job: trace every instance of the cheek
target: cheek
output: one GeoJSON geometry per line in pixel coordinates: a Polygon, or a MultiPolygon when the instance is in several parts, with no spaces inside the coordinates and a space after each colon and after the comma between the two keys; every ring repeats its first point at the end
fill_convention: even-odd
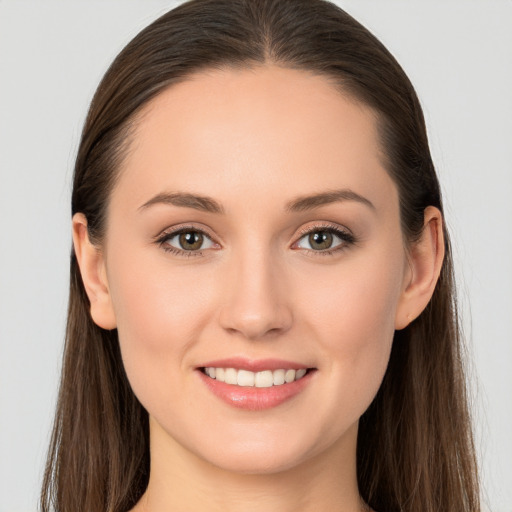
{"type": "Polygon", "coordinates": [[[305,315],[309,318],[311,330],[316,331],[315,336],[320,342],[320,348],[324,353],[324,358],[329,360],[328,367],[331,385],[331,391],[345,406],[344,410],[351,410],[355,419],[367,409],[377,392],[387,367],[394,334],[395,314],[401,291],[403,270],[402,259],[398,258],[381,265],[378,260],[369,261],[367,266],[358,261],[357,269],[347,265],[341,269],[335,278],[321,280],[318,275],[316,282],[327,283],[323,290],[308,294],[305,315]],[[398,264],[388,264],[395,260],[398,264]]]}
{"type": "MultiPolygon", "coordinates": [[[[202,312],[206,310],[205,305],[211,301],[206,293],[210,286],[198,286],[194,279],[190,279],[191,273],[169,266],[162,257],[162,264],[140,258],[128,258],[124,256],[116,259],[112,253],[111,264],[112,271],[109,280],[116,318],[123,363],[130,382],[135,393],[141,402],[148,406],[157,399],[160,391],[168,393],[177,387],[172,384],[178,372],[185,369],[186,355],[190,347],[197,340],[205,322],[202,312]]],[[[160,399],[168,401],[168,396],[160,399]]]]}
{"type": "Polygon", "coordinates": [[[312,317],[319,319],[319,325],[324,325],[329,334],[327,339],[338,339],[341,347],[346,343],[356,347],[378,344],[381,337],[388,338],[394,331],[395,312],[401,293],[403,274],[403,259],[395,253],[395,257],[354,259],[340,266],[338,270],[326,270],[324,275],[312,274],[311,281],[306,286],[310,291],[305,298],[312,317]],[[313,282],[322,283],[321,287],[314,287],[313,282]]]}
{"type": "Polygon", "coordinates": [[[204,265],[198,265],[191,261],[190,264],[184,259],[180,261],[154,246],[140,246],[140,242],[136,239],[123,244],[124,239],[131,240],[128,235],[111,238],[113,247],[108,252],[108,281],[119,332],[126,343],[143,345],[146,350],[157,350],[171,346],[178,350],[180,345],[185,345],[201,327],[200,313],[210,301],[209,293],[212,288],[213,271],[204,265]]]}

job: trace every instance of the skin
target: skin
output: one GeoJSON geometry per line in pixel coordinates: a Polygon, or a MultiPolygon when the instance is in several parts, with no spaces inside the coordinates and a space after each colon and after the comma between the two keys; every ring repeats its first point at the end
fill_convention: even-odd
{"type": "Polygon", "coordinates": [[[103,247],[95,247],[88,241],[85,216],[78,214],[73,219],[74,244],[95,322],[102,327],[118,329],[124,365],[133,390],[150,415],[151,471],[148,490],[134,510],[151,512],[172,511],[361,511],[356,475],[356,445],[358,420],[374,398],[386,369],[395,329],[403,328],[424,309],[433,292],[443,259],[442,214],[430,206],[425,212],[425,233],[414,247],[405,246],[400,228],[397,188],[383,167],[374,114],[368,108],[336,91],[323,77],[270,65],[252,69],[203,71],[160,94],[145,107],[109,203],[106,236],[103,247]],[[236,356],[257,359],[282,357],[317,369],[303,392],[277,407],[261,411],[238,410],[215,397],[198,378],[197,366],[207,361],[236,356]],[[178,191],[209,196],[222,205],[224,214],[160,203],[140,208],[158,194],[178,191]],[[203,249],[189,256],[167,253],[170,244],[179,249],[178,237],[161,244],[155,241],[162,233],[184,226],[207,233],[203,249]],[[368,200],[373,206],[351,199],[332,202],[305,211],[287,212],[286,205],[297,197],[346,188],[368,200]],[[327,256],[311,244],[304,230],[320,232],[326,225],[351,233],[354,242],[334,238],[332,245],[340,249],[327,256]]]}

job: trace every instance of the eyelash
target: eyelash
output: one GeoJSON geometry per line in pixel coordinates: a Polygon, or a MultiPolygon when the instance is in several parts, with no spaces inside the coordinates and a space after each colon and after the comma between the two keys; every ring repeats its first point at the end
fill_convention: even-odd
{"type": "Polygon", "coordinates": [[[325,256],[330,256],[342,251],[355,244],[357,241],[353,234],[348,231],[334,225],[324,223],[315,225],[302,229],[299,234],[300,235],[296,243],[306,236],[316,232],[325,232],[330,233],[338,237],[343,242],[333,248],[322,250],[302,249],[309,254],[325,256]]]}
{"type": "MultiPolygon", "coordinates": [[[[356,238],[349,232],[331,224],[318,224],[300,231],[298,240],[294,245],[307,235],[317,232],[325,232],[330,233],[338,237],[343,242],[332,249],[321,250],[303,249],[306,253],[311,253],[315,255],[329,256],[346,249],[357,242],[356,238]]],[[[203,230],[193,226],[184,226],[175,230],[169,231],[165,231],[156,238],[155,242],[165,251],[171,254],[183,257],[203,256],[203,251],[190,251],[182,250],[165,243],[169,240],[183,233],[192,232],[201,234],[212,240],[211,236],[203,230]]]]}
{"type": "Polygon", "coordinates": [[[204,251],[187,251],[178,249],[165,243],[169,240],[181,234],[190,232],[199,233],[208,238],[211,239],[213,238],[205,231],[194,226],[183,226],[175,230],[165,231],[160,235],[159,235],[155,241],[164,251],[177,256],[186,257],[202,256],[204,251]]]}

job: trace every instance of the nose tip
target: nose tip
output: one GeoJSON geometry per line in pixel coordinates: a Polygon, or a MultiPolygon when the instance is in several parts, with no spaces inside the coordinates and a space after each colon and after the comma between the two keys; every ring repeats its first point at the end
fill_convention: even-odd
{"type": "Polygon", "coordinates": [[[223,322],[225,330],[232,334],[240,334],[245,338],[251,340],[266,338],[277,335],[286,331],[288,322],[285,319],[283,314],[280,319],[274,310],[271,315],[252,312],[238,313],[231,311],[230,320],[223,322]]]}
{"type": "Polygon", "coordinates": [[[253,340],[271,337],[284,333],[290,328],[293,319],[290,304],[290,297],[287,296],[284,278],[277,279],[277,269],[269,265],[254,265],[245,267],[238,272],[232,272],[231,277],[224,289],[225,293],[225,300],[220,315],[220,323],[224,330],[232,334],[238,334],[248,339],[253,340]]]}

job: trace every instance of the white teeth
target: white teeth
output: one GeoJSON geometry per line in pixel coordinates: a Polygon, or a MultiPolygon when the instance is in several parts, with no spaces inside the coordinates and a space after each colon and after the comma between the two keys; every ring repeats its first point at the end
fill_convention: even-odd
{"type": "Polygon", "coordinates": [[[271,387],[273,384],[273,376],[272,371],[268,370],[267,371],[263,371],[255,373],[255,387],[271,387]]]}
{"type": "Polygon", "coordinates": [[[289,383],[294,381],[296,376],[296,371],[292,369],[288,369],[285,373],[285,382],[288,383],[289,383]]]}
{"type": "Polygon", "coordinates": [[[301,378],[305,375],[307,370],[305,369],[299,369],[298,371],[297,369],[295,376],[295,380],[297,380],[301,378]]]}
{"type": "Polygon", "coordinates": [[[250,386],[250,387],[254,386],[255,382],[255,375],[253,372],[244,370],[239,370],[238,373],[237,384],[240,386],[250,386]]]}
{"type": "Polygon", "coordinates": [[[307,374],[307,369],[290,369],[266,370],[258,372],[253,372],[246,370],[238,370],[234,368],[222,368],[208,367],[203,370],[209,377],[228,384],[246,387],[257,387],[262,388],[281,385],[303,378],[307,374]]]}
{"type": "Polygon", "coordinates": [[[285,383],[285,370],[281,369],[273,371],[273,384],[276,385],[281,385],[285,383]]]}
{"type": "Polygon", "coordinates": [[[237,384],[237,373],[236,369],[232,368],[227,368],[226,370],[225,368],[224,381],[228,384],[237,384]]]}

